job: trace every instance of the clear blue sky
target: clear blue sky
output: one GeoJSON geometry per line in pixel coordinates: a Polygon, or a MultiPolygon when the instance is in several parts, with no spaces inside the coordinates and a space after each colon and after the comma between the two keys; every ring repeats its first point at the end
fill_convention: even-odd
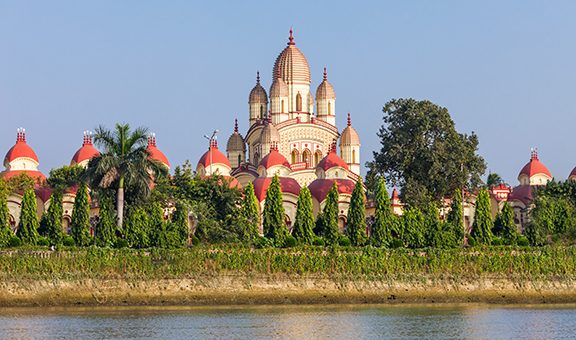
{"type": "Polygon", "coordinates": [[[40,158],[42,172],[68,163],[82,140],[82,131],[103,124],[110,127],[117,121],[146,126],[157,133],[158,144],[175,166],[189,159],[194,165],[207,146],[202,136],[218,127],[222,149],[233,127],[233,119],[238,116],[242,132],[247,130],[248,94],[255,82],[255,70],[262,71],[264,87],[269,88],[273,61],[286,44],[289,27],[293,25],[297,45],[308,58],[311,68],[314,92],[322,76],[322,67],[327,64],[330,79],[337,93],[337,121],[340,128],[345,126],[346,112],[352,112],[353,124],[362,137],[362,162],[368,160],[379,146],[376,133],[381,123],[381,108],[390,98],[410,97],[430,100],[449,109],[460,132],[476,131],[480,139],[480,152],[485,158],[491,171],[499,173],[511,184],[515,184],[518,171],[529,159],[531,146],[538,147],[541,159],[557,179],[565,179],[576,163],[573,139],[576,122],[576,19],[576,1],[344,1],[264,1],[260,3],[240,1],[219,2],[215,1],[16,1],[0,0],[0,152],[6,152],[15,141],[16,128],[22,126],[27,129],[28,140],[40,158]]]}

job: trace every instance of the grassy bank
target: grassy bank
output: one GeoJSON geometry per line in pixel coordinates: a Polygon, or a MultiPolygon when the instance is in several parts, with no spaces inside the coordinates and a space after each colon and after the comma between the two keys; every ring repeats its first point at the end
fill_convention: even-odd
{"type": "Polygon", "coordinates": [[[549,302],[576,302],[576,247],[517,248],[505,247],[474,249],[410,251],[405,249],[343,248],[332,249],[320,248],[261,249],[219,246],[194,248],[187,250],[115,250],[96,248],[50,252],[46,250],[19,249],[0,252],[0,305],[35,304],[108,303],[155,304],[165,300],[174,303],[278,303],[284,301],[313,302],[380,302],[400,299],[402,301],[483,301],[500,300],[503,294],[512,302],[532,302],[546,296],[549,302]]]}

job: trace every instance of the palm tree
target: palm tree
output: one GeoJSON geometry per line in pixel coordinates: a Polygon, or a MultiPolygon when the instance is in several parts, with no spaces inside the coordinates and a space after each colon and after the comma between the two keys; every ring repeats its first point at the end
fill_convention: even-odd
{"type": "Polygon", "coordinates": [[[96,130],[94,142],[104,150],[100,155],[91,159],[87,167],[84,178],[90,183],[91,188],[107,189],[115,189],[116,195],[117,224],[120,229],[123,224],[125,199],[124,194],[127,187],[142,195],[146,196],[150,194],[152,180],[158,176],[167,174],[167,169],[159,162],[151,159],[147,149],[148,129],[140,127],[131,132],[129,124],[116,124],[115,130],[109,130],[100,125],[96,130]]]}

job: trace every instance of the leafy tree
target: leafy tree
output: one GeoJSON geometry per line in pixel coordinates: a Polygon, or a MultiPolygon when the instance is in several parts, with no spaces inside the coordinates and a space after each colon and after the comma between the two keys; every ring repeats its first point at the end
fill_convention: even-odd
{"type": "Polygon", "coordinates": [[[334,182],[325,200],[325,204],[321,215],[318,222],[319,226],[319,236],[323,237],[328,245],[337,245],[340,235],[338,225],[338,216],[339,210],[338,203],[339,197],[338,188],[334,182]]]}
{"type": "Polygon", "coordinates": [[[4,247],[8,245],[10,238],[14,235],[10,227],[10,216],[8,207],[7,202],[8,192],[8,188],[7,184],[4,180],[0,178],[0,247],[4,247]]]}
{"type": "Polygon", "coordinates": [[[18,226],[17,235],[19,237],[23,244],[30,244],[35,245],[39,236],[37,230],[39,226],[37,211],[37,202],[35,193],[33,189],[30,188],[25,191],[22,201],[20,221],[18,226]]]}
{"type": "Polygon", "coordinates": [[[239,231],[241,232],[240,239],[246,241],[250,242],[256,239],[259,235],[260,216],[259,209],[259,203],[255,195],[253,183],[249,182],[244,189],[244,197],[242,201],[241,215],[244,220],[244,227],[239,231]]]}
{"type": "Polygon", "coordinates": [[[190,230],[188,223],[188,217],[189,209],[183,202],[177,201],[173,215],[172,213],[172,218],[171,222],[168,227],[168,232],[174,232],[177,238],[178,243],[182,246],[186,245],[188,241],[190,230]]]}
{"type": "Polygon", "coordinates": [[[452,200],[451,209],[447,217],[448,227],[452,233],[452,237],[457,245],[462,245],[464,241],[464,237],[465,231],[464,231],[463,208],[463,203],[461,190],[457,189],[453,193],[452,200]]]}
{"type": "Polygon", "coordinates": [[[84,246],[91,244],[90,227],[90,214],[89,197],[87,185],[83,182],[82,182],[79,187],[76,194],[72,215],[71,226],[71,235],[77,245],[84,246]]]}
{"type": "Polygon", "coordinates": [[[280,184],[278,177],[274,176],[268,189],[267,189],[263,215],[263,226],[265,237],[275,240],[276,245],[283,246],[288,233],[285,222],[285,212],[282,203],[283,202],[280,184]]]}
{"type": "Polygon", "coordinates": [[[503,180],[501,177],[501,176],[496,173],[489,173],[486,184],[488,188],[491,188],[499,185],[505,182],[503,180]]]}
{"type": "Polygon", "coordinates": [[[110,247],[114,245],[116,241],[116,227],[112,210],[111,204],[112,204],[110,199],[106,197],[100,197],[99,202],[100,206],[99,213],[99,219],[97,224],[95,228],[95,244],[101,247],[110,247]]]}
{"type": "Polygon", "coordinates": [[[49,176],[47,180],[48,185],[54,189],[62,191],[75,185],[79,184],[83,175],[84,175],[85,169],[78,165],[73,165],[71,166],[65,166],[57,168],[50,170],[49,176]]]}
{"type": "Polygon", "coordinates": [[[412,207],[407,208],[402,216],[402,227],[401,238],[405,245],[410,248],[422,248],[426,245],[425,232],[425,223],[424,216],[418,208],[412,207]]]}
{"type": "Polygon", "coordinates": [[[130,247],[137,248],[146,248],[150,246],[150,231],[148,222],[148,216],[145,209],[141,207],[132,207],[128,209],[128,214],[125,225],[124,232],[124,236],[130,247]]]}
{"type": "Polygon", "coordinates": [[[150,194],[150,184],[154,178],[166,174],[168,170],[159,162],[151,159],[147,149],[147,141],[148,129],[140,127],[131,132],[129,124],[116,124],[115,130],[108,130],[101,126],[96,129],[95,143],[103,148],[104,152],[89,161],[84,178],[90,180],[90,188],[111,189],[115,191],[117,222],[117,227],[122,228],[124,219],[125,189],[130,187],[134,195],[133,200],[137,200],[137,196],[146,196],[150,194]]]}
{"type": "Polygon", "coordinates": [[[400,185],[403,200],[411,206],[425,207],[429,201],[438,201],[455,190],[466,185],[474,187],[481,182],[480,177],[485,171],[485,163],[482,157],[477,155],[478,139],[474,132],[470,135],[458,133],[447,109],[436,105],[428,101],[419,101],[412,99],[395,99],[387,103],[384,107],[383,125],[378,134],[382,146],[379,152],[374,152],[374,160],[367,163],[370,174],[366,177],[372,177],[373,173],[384,175],[390,180],[400,185]]]}
{"type": "Polygon", "coordinates": [[[30,189],[34,189],[35,183],[34,179],[29,176],[27,173],[22,173],[18,175],[11,178],[7,181],[7,190],[10,192],[15,192],[22,193],[30,189]]]}
{"type": "Polygon", "coordinates": [[[149,234],[150,245],[155,247],[164,248],[168,248],[170,243],[168,237],[168,233],[164,219],[164,212],[161,205],[157,202],[152,204],[149,208],[147,212],[149,217],[148,220],[149,228],[150,236],[149,234]]]}
{"type": "Polygon", "coordinates": [[[301,243],[311,245],[315,236],[313,231],[315,224],[312,205],[312,197],[310,191],[307,187],[303,187],[300,191],[297,203],[297,211],[292,235],[301,243]]]}
{"type": "Polygon", "coordinates": [[[62,202],[63,198],[61,190],[55,190],[52,194],[50,200],[50,204],[48,209],[46,213],[42,216],[41,225],[41,229],[43,230],[43,234],[50,240],[51,244],[57,245],[61,244],[64,236],[62,228],[63,214],[63,207],[62,202]]]}
{"type": "Polygon", "coordinates": [[[476,209],[472,231],[472,235],[476,241],[481,244],[491,244],[493,237],[492,231],[493,223],[491,213],[491,207],[489,195],[488,191],[485,189],[480,189],[476,202],[476,209]]]}
{"type": "Polygon", "coordinates": [[[446,235],[444,233],[444,223],[440,222],[439,214],[438,210],[435,204],[429,203],[426,208],[424,215],[424,228],[425,232],[426,244],[431,247],[438,248],[442,248],[446,247],[447,240],[445,240],[446,235]]]}
{"type": "Polygon", "coordinates": [[[357,181],[351,197],[351,200],[348,212],[347,220],[346,235],[350,240],[352,245],[356,246],[363,245],[366,241],[365,200],[364,188],[361,181],[357,181]]]}
{"type": "Polygon", "coordinates": [[[514,221],[514,212],[511,206],[508,202],[504,202],[502,209],[497,215],[495,219],[494,226],[494,233],[498,236],[502,237],[507,244],[514,244],[519,235],[514,221]]]}
{"type": "Polygon", "coordinates": [[[375,193],[375,218],[372,227],[370,238],[370,243],[375,246],[379,247],[380,246],[389,247],[393,237],[392,233],[396,222],[396,216],[393,214],[391,206],[390,198],[387,191],[384,178],[380,178],[375,193]]]}

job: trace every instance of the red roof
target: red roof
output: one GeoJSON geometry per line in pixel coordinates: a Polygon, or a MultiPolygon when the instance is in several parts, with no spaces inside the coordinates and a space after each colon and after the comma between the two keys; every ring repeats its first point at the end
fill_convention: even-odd
{"type": "Polygon", "coordinates": [[[266,167],[264,168],[268,169],[273,166],[279,165],[283,165],[289,168],[290,168],[290,164],[285,157],[281,154],[280,154],[278,150],[274,148],[272,148],[268,154],[261,160],[260,165],[266,167]]]}
{"type": "MultiPolygon", "coordinates": [[[[253,182],[255,194],[258,200],[261,202],[266,198],[266,191],[270,185],[273,177],[258,177],[253,182]]],[[[290,193],[295,195],[299,194],[301,187],[295,179],[287,177],[280,177],[279,179],[282,193],[290,193]]]]}
{"type": "Polygon", "coordinates": [[[576,166],[571,172],[569,176],[569,178],[573,176],[576,176],[576,166]]]}
{"type": "Polygon", "coordinates": [[[325,171],[334,167],[341,167],[348,170],[348,166],[343,159],[336,154],[335,147],[332,147],[332,149],[328,154],[328,155],[321,160],[318,164],[319,165],[316,166],[321,168],[325,171]]]}
{"type": "Polygon", "coordinates": [[[8,180],[21,174],[24,173],[26,174],[35,180],[39,178],[41,182],[42,181],[46,180],[46,177],[40,171],[34,170],[9,170],[11,171],[7,171],[0,173],[0,175],[3,179],[8,180]]]}
{"type": "Polygon", "coordinates": [[[157,148],[155,134],[153,134],[148,137],[148,145],[147,150],[150,155],[151,160],[152,159],[160,162],[170,168],[170,164],[167,158],[164,153],[157,148]]]}
{"type": "Polygon", "coordinates": [[[544,164],[539,161],[538,156],[536,151],[532,151],[531,159],[522,169],[519,174],[519,176],[523,175],[527,175],[529,178],[537,174],[544,174],[550,177],[552,177],[550,172],[544,164]]]}
{"type": "Polygon", "coordinates": [[[4,163],[9,163],[18,158],[30,158],[34,160],[39,163],[38,157],[34,151],[26,142],[26,138],[24,130],[19,129],[17,135],[17,140],[15,145],[9,150],[4,159],[4,163]]]}
{"type": "Polygon", "coordinates": [[[528,185],[520,185],[512,189],[512,191],[508,196],[508,201],[513,201],[515,200],[520,201],[526,204],[529,204],[533,199],[532,190],[532,186],[528,185]]]}
{"type": "Polygon", "coordinates": [[[312,195],[312,196],[316,198],[318,202],[323,202],[335,181],[336,183],[339,194],[352,194],[355,184],[353,180],[347,179],[315,179],[308,187],[312,195]]]}
{"type": "Polygon", "coordinates": [[[92,136],[86,133],[85,132],[83,143],[81,148],[77,150],[73,157],[71,161],[71,165],[78,164],[86,160],[89,160],[100,155],[99,151],[93,146],[92,140],[92,136]]]}
{"type": "Polygon", "coordinates": [[[210,164],[210,156],[212,159],[212,164],[224,164],[231,168],[231,165],[227,157],[218,149],[217,145],[218,144],[214,142],[207,152],[202,155],[198,163],[199,165],[203,165],[206,169],[210,164]]]}

